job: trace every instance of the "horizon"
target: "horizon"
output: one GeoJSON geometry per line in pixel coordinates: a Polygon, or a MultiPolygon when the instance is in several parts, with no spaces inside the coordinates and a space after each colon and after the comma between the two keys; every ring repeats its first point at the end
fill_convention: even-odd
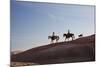
{"type": "Polygon", "coordinates": [[[48,40],[48,36],[53,34],[51,33],[54,32],[61,37],[59,42],[60,42],[64,41],[63,34],[63,33],[67,33],[68,29],[69,29],[71,33],[74,33],[76,38],[79,38],[77,37],[79,34],[83,34],[83,36],[87,36],[90,35],[95,34],[95,6],[91,5],[91,6],[84,5],[80,5],[62,4],[45,3],[37,2],[21,2],[11,1],[11,51],[20,50],[26,50],[35,47],[45,45],[50,43],[50,40],[48,40]]]}

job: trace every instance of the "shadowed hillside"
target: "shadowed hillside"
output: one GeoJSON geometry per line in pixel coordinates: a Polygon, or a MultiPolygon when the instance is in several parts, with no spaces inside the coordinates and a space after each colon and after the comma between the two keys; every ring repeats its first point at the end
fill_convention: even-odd
{"type": "Polygon", "coordinates": [[[39,64],[47,64],[62,63],[77,62],[91,61],[95,61],[95,35],[90,35],[92,36],[82,37],[72,41],[66,42],[61,42],[50,44],[47,45],[34,48],[28,50],[17,54],[11,56],[11,61],[14,62],[29,62],[39,64]]]}

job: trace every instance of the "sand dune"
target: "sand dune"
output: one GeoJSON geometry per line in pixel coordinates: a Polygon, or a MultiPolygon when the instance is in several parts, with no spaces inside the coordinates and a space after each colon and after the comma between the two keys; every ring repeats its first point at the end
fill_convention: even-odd
{"type": "Polygon", "coordinates": [[[14,62],[29,62],[39,64],[48,64],[63,63],[78,62],[90,61],[94,61],[95,59],[95,35],[91,35],[89,36],[83,37],[76,39],[72,41],[66,42],[61,42],[50,44],[47,45],[34,48],[28,50],[17,54],[11,56],[11,61],[14,62]]]}

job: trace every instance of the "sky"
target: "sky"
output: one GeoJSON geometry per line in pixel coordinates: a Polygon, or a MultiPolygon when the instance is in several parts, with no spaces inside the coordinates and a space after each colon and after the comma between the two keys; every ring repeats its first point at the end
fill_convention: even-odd
{"type": "Polygon", "coordinates": [[[76,38],[78,37],[78,35],[82,33],[84,37],[85,36],[91,35],[95,33],[95,6],[91,5],[83,5],[65,4],[59,4],[49,3],[31,2],[20,2],[13,0],[11,0],[11,32],[11,47],[11,51],[20,50],[24,51],[25,50],[36,47],[49,44],[50,42],[50,40],[48,40],[48,36],[53,34],[51,33],[54,32],[55,32],[55,34],[60,36],[60,40],[58,41],[64,41],[63,34],[63,33],[67,33],[68,29],[69,29],[71,33],[74,33],[76,38]]]}

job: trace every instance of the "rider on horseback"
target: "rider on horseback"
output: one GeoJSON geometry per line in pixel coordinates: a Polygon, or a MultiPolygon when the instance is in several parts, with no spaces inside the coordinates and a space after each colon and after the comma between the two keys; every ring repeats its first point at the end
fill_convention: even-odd
{"type": "Polygon", "coordinates": [[[54,31],[52,35],[53,36],[48,36],[48,39],[51,39],[51,42],[52,44],[55,39],[57,43],[59,39],[59,36],[55,35],[54,31]]]}

